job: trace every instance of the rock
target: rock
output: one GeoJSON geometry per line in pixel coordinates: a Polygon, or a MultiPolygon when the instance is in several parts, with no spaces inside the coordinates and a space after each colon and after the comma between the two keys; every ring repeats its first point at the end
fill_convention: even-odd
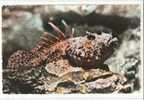
{"type": "Polygon", "coordinates": [[[117,15],[121,16],[130,17],[136,16],[140,17],[139,12],[140,14],[139,10],[140,12],[139,8],[140,10],[140,6],[137,5],[133,6],[128,5],[130,6],[126,5],[110,5],[104,6],[106,5],[100,6],[102,5],[97,5],[95,11],[97,13],[108,15],[117,15]]]}
{"type": "MultiPolygon", "coordinates": [[[[129,93],[132,92],[132,84],[128,83],[128,82],[127,78],[113,72],[97,68],[98,69],[86,69],[88,70],[82,69],[78,71],[74,71],[74,70],[68,73],[61,76],[56,76],[47,72],[47,70],[40,68],[41,69],[33,70],[29,71],[22,74],[23,73],[17,74],[10,74],[11,78],[8,79],[13,80],[13,82],[16,82],[17,86],[14,85],[16,84],[7,84],[10,86],[19,89],[19,93],[40,93],[38,94],[45,93],[58,93],[62,94],[73,93],[106,93],[121,92],[125,92],[129,93]],[[15,75],[15,79],[11,79],[13,75],[14,77],[15,75]],[[25,89],[24,90],[20,87],[25,87],[25,89]],[[32,89],[31,90],[31,91],[28,90],[32,89]]],[[[4,82],[4,93],[10,93],[10,90],[4,82]]]]}
{"type": "Polygon", "coordinates": [[[126,78],[114,73],[107,71],[106,71],[99,69],[92,69],[88,71],[77,72],[73,72],[66,75],[60,78],[61,80],[57,81],[55,85],[56,86],[48,89],[54,90],[52,91],[55,93],[104,93],[121,92],[123,91],[132,92],[127,90],[129,88],[131,88],[131,84],[126,84],[127,80],[126,78]],[[128,85],[130,86],[127,86],[128,85]]]}
{"type": "Polygon", "coordinates": [[[54,74],[60,77],[60,76],[64,76],[63,75],[72,71],[78,71],[82,69],[80,68],[74,68],[71,66],[70,65],[68,61],[69,60],[65,60],[61,59],[55,62],[56,61],[54,61],[50,63],[47,64],[45,68],[47,71],[48,72],[52,74],[54,74]]]}

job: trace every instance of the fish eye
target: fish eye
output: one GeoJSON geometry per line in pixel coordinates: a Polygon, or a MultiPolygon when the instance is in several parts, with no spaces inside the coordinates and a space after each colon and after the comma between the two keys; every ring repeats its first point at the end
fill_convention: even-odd
{"type": "Polygon", "coordinates": [[[89,32],[86,32],[88,40],[89,39],[90,40],[94,40],[95,39],[95,35],[89,32]]]}
{"type": "Polygon", "coordinates": [[[90,40],[94,40],[95,38],[95,36],[93,35],[89,35],[86,37],[90,40]]]}
{"type": "Polygon", "coordinates": [[[113,47],[117,47],[118,45],[118,39],[116,37],[114,38],[110,41],[110,46],[113,47]]]}

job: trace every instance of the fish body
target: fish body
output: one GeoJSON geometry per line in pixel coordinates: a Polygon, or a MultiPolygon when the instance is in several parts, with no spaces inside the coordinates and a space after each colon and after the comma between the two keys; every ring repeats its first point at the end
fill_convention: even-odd
{"type": "Polygon", "coordinates": [[[65,27],[65,34],[57,27],[54,25],[55,24],[49,23],[59,35],[60,36],[55,36],[47,32],[46,32],[41,36],[41,40],[36,44],[36,46],[29,51],[19,50],[13,54],[12,54],[8,60],[8,64],[7,67],[11,69],[18,70],[23,70],[32,68],[36,68],[44,64],[45,62],[50,63],[54,63],[60,59],[63,59],[68,61],[71,65],[84,67],[93,66],[103,65],[104,61],[113,53],[116,43],[117,45],[118,39],[115,37],[114,37],[110,34],[105,33],[99,34],[87,32],[85,34],[87,35],[83,36],[75,37],[73,36],[74,32],[70,30],[69,26],[64,22],[63,23],[65,27]],[[66,34],[70,34],[68,36],[64,35],[66,34]],[[51,37],[51,39],[48,38],[51,37]]]}

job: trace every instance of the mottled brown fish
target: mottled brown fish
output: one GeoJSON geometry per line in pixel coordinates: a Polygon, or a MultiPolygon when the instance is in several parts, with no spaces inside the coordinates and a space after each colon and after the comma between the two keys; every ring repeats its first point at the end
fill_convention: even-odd
{"type": "MultiPolygon", "coordinates": [[[[22,70],[39,67],[45,63],[47,60],[47,63],[55,64],[55,60],[56,61],[59,59],[63,60],[63,59],[68,61],[70,63],[66,63],[76,66],[80,66],[83,67],[94,66],[103,65],[104,61],[113,53],[115,45],[118,41],[116,37],[114,37],[110,34],[103,33],[99,35],[95,33],[86,32],[86,34],[85,36],[73,37],[74,32],[73,28],[72,31],[69,26],[63,21],[62,21],[65,27],[65,33],[63,32],[57,27],[52,23],[49,23],[56,33],[58,33],[58,36],[54,35],[50,33],[46,32],[40,37],[41,39],[36,45],[34,48],[29,51],[26,51],[20,50],[11,55],[8,61],[8,63],[7,67],[14,70],[22,70]]],[[[57,63],[57,67],[59,64],[60,63],[57,63]]],[[[58,67],[57,71],[59,69],[58,67]]]]}

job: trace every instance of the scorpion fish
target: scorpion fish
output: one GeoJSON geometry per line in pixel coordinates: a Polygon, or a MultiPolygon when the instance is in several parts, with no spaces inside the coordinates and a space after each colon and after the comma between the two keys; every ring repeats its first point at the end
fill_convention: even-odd
{"type": "MultiPolygon", "coordinates": [[[[40,38],[40,40],[35,46],[35,47],[28,51],[20,50],[17,51],[9,57],[8,61],[7,68],[13,70],[27,70],[31,68],[35,68],[39,67],[47,62],[49,65],[48,70],[51,69],[60,70],[60,66],[62,66],[61,69],[69,69],[67,67],[65,68],[64,66],[78,66],[82,67],[97,66],[103,65],[104,61],[109,58],[114,51],[114,49],[117,43],[118,43],[118,39],[117,38],[112,36],[112,34],[104,33],[103,32],[100,34],[88,32],[82,33],[86,35],[82,36],[74,37],[74,29],[67,25],[66,21],[62,21],[63,24],[65,28],[64,32],[63,32],[55,25],[51,22],[48,23],[53,29],[57,34],[53,34],[48,32],[44,32],[40,38]],[[57,67],[54,65],[57,64],[57,67]],[[58,62],[62,61],[62,63],[58,62]],[[66,63],[65,65],[63,64],[66,63]]],[[[55,71],[54,73],[59,73],[55,71]]]]}

